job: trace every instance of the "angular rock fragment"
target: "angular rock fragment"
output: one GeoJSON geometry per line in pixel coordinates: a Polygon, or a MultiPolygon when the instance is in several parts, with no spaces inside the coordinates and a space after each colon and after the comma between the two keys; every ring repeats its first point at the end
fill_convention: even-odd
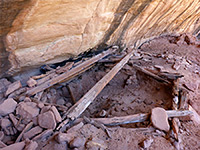
{"type": "Polygon", "coordinates": [[[77,148],[81,147],[85,145],[86,139],[81,137],[77,137],[73,139],[69,144],[70,144],[70,148],[77,148]]]}
{"type": "Polygon", "coordinates": [[[15,143],[1,149],[2,150],[23,150],[25,146],[25,142],[23,141],[24,142],[15,143]]]}
{"type": "Polygon", "coordinates": [[[55,106],[52,106],[51,109],[55,116],[55,118],[57,122],[61,122],[62,120],[62,119],[58,111],[55,106]]]}
{"type": "Polygon", "coordinates": [[[9,114],[10,119],[15,127],[18,131],[22,131],[23,130],[25,125],[23,124],[19,124],[18,126],[18,121],[15,116],[11,113],[12,114],[9,114]]]}
{"type": "Polygon", "coordinates": [[[41,127],[37,126],[33,128],[32,129],[25,133],[24,132],[23,138],[26,139],[30,139],[36,135],[42,132],[43,130],[41,127]]]}
{"type": "Polygon", "coordinates": [[[40,114],[41,112],[41,114],[46,112],[50,110],[49,109],[52,107],[50,106],[44,106],[41,110],[40,114]]]}
{"type": "Polygon", "coordinates": [[[35,141],[41,140],[42,141],[46,139],[51,135],[52,135],[53,131],[52,129],[50,129],[43,131],[43,132],[32,139],[35,141]]]}
{"type": "Polygon", "coordinates": [[[4,116],[10,113],[14,112],[14,111],[16,107],[17,103],[14,99],[10,98],[6,99],[3,103],[0,104],[0,116],[4,116]]]}
{"type": "Polygon", "coordinates": [[[168,116],[165,110],[165,109],[158,107],[154,108],[153,107],[151,114],[151,120],[153,124],[153,126],[161,130],[163,130],[167,132],[169,131],[170,127],[168,121],[168,116]]]}
{"type": "Polygon", "coordinates": [[[28,145],[25,145],[27,146],[23,149],[26,150],[36,150],[37,146],[38,148],[38,143],[34,141],[30,141],[28,145]]]}
{"type": "Polygon", "coordinates": [[[47,129],[55,129],[56,125],[56,120],[52,111],[48,111],[44,113],[39,115],[38,118],[38,123],[40,127],[47,129]]]}
{"type": "Polygon", "coordinates": [[[76,135],[75,133],[59,133],[55,138],[57,142],[61,143],[66,142],[68,143],[73,140],[76,135]]]}
{"type": "Polygon", "coordinates": [[[142,142],[140,145],[145,149],[149,148],[153,142],[154,140],[151,138],[149,138],[143,141],[142,142]]]}
{"type": "Polygon", "coordinates": [[[0,79],[0,99],[4,97],[4,93],[5,93],[9,85],[11,84],[7,79],[3,78],[4,79],[0,79]]]}
{"type": "Polygon", "coordinates": [[[19,80],[9,85],[7,90],[5,94],[5,96],[7,96],[11,93],[22,87],[22,85],[20,81],[19,80]]]}
{"type": "Polygon", "coordinates": [[[27,81],[27,85],[30,87],[35,87],[33,86],[37,85],[37,81],[32,78],[31,78],[27,81]]]}
{"type": "Polygon", "coordinates": [[[22,118],[28,122],[31,120],[33,119],[31,118],[38,116],[39,112],[39,108],[38,108],[36,103],[32,102],[22,102],[20,103],[19,104],[19,105],[16,110],[16,114],[19,114],[22,118]]]}
{"type": "Polygon", "coordinates": [[[86,149],[90,149],[88,150],[92,149],[90,150],[95,149],[93,150],[103,149],[101,150],[107,149],[107,145],[103,140],[95,138],[91,139],[93,140],[87,142],[86,145],[86,149]]]}
{"type": "Polygon", "coordinates": [[[9,119],[3,118],[0,120],[0,125],[3,130],[4,131],[6,135],[10,135],[10,131],[9,128],[11,125],[11,121],[9,119]]]}

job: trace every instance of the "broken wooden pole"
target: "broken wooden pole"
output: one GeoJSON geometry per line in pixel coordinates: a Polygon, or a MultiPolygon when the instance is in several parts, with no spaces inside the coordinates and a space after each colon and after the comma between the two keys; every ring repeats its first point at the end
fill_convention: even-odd
{"type": "Polygon", "coordinates": [[[66,72],[51,79],[45,82],[44,83],[33,88],[28,90],[26,93],[26,95],[31,96],[50,87],[58,83],[65,81],[69,79],[71,79],[71,77],[78,74],[83,70],[86,68],[90,68],[88,67],[90,66],[99,60],[112,53],[117,49],[115,48],[112,48],[108,49],[108,50],[101,53],[86,61],[85,61],[79,65],[66,72]]]}
{"type": "MultiPolygon", "coordinates": [[[[150,114],[148,113],[140,113],[142,114],[137,114],[125,116],[120,117],[106,118],[93,118],[93,120],[98,121],[102,123],[107,126],[114,126],[126,124],[141,122],[147,121],[149,118],[150,114]]],[[[180,110],[167,110],[166,112],[169,118],[170,117],[179,117],[188,116],[193,114],[192,111],[186,110],[178,111],[180,110]]]]}
{"type": "Polygon", "coordinates": [[[131,52],[127,54],[124,58],[111,69],[106,75],[91,88],[79,101],[68,110],[66,114],[67,118],[64,122],[63,121],[57,129],[58,131],[61,127],[62,129],[69,121],[70,120],[74,120],[82,114],[85,110],[93,101],[96,97],[110,81],[118,72],[128,61],[132,56],[135,51],[136,50],[132,50],[131,52]]]}
{"type": "Polygon", "coordinates": [[[153,73],[139,66],[134,64],[133,67],[139,71],[144,73],[145,74],[146,74],[151,77],[160,82],[162,82],[166,84],[170,84],[170,82],[165,79],[164,79],[153,73]]]}

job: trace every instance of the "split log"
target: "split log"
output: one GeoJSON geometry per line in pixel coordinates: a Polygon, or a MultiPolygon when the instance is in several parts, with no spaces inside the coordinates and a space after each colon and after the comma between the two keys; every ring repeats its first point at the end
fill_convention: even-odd
{"type": "Polygon", "coordinates": [[[166,80],[151,72],[137,65],[133,65],[133,67],[141,72],[142,72],[146,74],[151,77],[160,82],[162,82],[166,84],[170,84],[170,82],[166,80]]]}
{"type": "Polygon", "coordinates": [[[66,114],[67,118],[64,122],[63,121],[57,129],[58,130],[64,127],[69,121],[70,120],[74,120],[82,114],[85,110],[93,101],[96,97],[110,81],[118,72],[128,61],[132,56],[135,51],[136,50],[133,50],[129,53],[117,64],[99,81],[95,84],[93,88],[88,91],[79,101],[68,110],[66,114]]]}
{"type": "Polygon", "coordinates": [[[71,79],[71,77],[78,74],[83,70],[86,68],[87,68],[99,60],[112,53],[116,50],[115,48],[111,48],[106,51],[102,52],[101,54],[97,55],[90,59],[86,61],[85,61],[76,67],[73,68],[67,72],[66,72],[51,79],[42,84],[31,89],[26,92],[26,95],[31,96],[50,87],[58,83],[71,79]]]}
{"type": "MultiPolygon", "coordinates": [[[[93,120],[98,121],[102,123],[107,126],[114,126],[126,124],[141,122],[147,121],[149,119],[150,115],[149,113],[144,113],[142,114],[137,114],[125,116],[120,117],[106,118],[93,118],[93,120]]],[[[170,117],[179,117],[188,116],[193,114],[192,111],[185,110],[181,111],[175,110],[167,110],[166,112],[169,118],[170,117]]]]}

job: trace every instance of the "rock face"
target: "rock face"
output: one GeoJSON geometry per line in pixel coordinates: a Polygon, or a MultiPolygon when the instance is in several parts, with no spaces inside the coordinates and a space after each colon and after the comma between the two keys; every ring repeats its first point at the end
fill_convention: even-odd
{"type": "Polygon", "coordinates": [[[181,33],[188,32],[197,35],[199,31],[200,25],[199,17],[200,13],[200,4],[199,0],[147,0],[79,0],[75,1],[69,0],[57,0],[59,1],[50,0],[46,1],[42,0],[13,0],[13,2],[1,2],[0,5],[5,15],[8,10],[8,16],[3,18],[2,27],[4,30],[0,35],[2,37],[6,35],[4,44],[2,38],[0,38],[1,46],[0,56],[6,58],[1,60],[1,64],[6,64],[6,59],[9,53],[9,60],[11,65],[8,73],[13,73],[29,66],[37,66],[46,63],[53,63],[62,61],[68,58],[79,54],[91,48],[98,46],[117,44],[124,46],[132,46],[136,41],[136,46],[148,39],[161,34],[170,33],[181,33]],[[13,9],[7,9],[13,6],[13,9]]]}

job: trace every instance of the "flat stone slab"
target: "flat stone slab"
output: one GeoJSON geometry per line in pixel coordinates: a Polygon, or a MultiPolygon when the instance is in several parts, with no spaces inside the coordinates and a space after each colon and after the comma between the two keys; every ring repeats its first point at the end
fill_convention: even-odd
{"type": "Polygon", "coordinates": [[[154,108],[153,107],[151,114],[151,120],[153,124],[153,126],[161,130],[168,132],[170,128],[168,120],[168,116],[165,110],[165,109],[158,107],[154,108]]]}

